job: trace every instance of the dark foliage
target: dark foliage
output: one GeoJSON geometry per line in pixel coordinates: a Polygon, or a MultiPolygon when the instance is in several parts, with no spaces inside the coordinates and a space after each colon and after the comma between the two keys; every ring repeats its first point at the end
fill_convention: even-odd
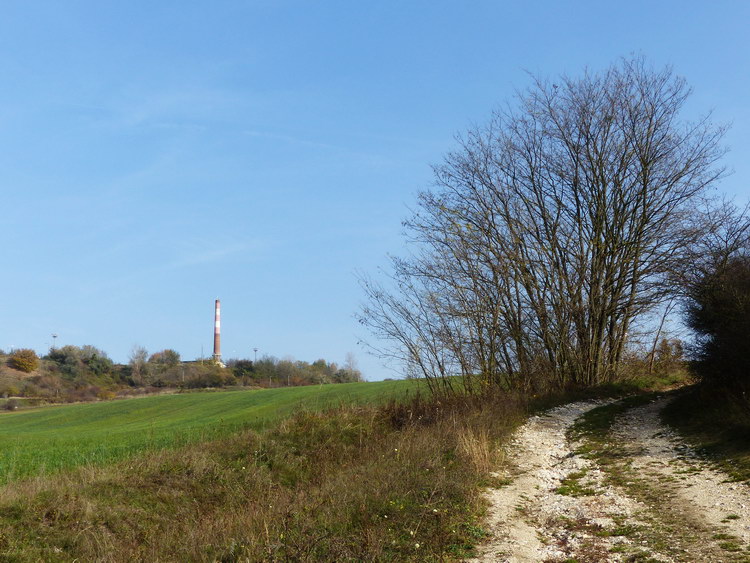
{"type": "Polygon", "coordinates": [[[69,345],[49,351],[47,358],[55,363],[61,375],[65,378],[73,381],[89,383],[109,381],[113,375],[115,370],[114,363],[109,358],[106,353],[93,346],[85,345],[81,347],[69,345]]]}
{"type": "Polygon", "coordinates": [[[711,382],[745,392],[750,391],[750,255],[739,255],[732,258],[714,271],[703,276],[692,288],[687,313],[687,324],[699,335],[695,350],[698,373],[704,382],[711,382]]]}

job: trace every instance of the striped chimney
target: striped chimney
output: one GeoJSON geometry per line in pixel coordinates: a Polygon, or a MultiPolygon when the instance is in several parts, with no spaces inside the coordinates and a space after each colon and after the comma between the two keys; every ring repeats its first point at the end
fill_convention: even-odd
{"type": "Polygon", "coordinates": [[[215,319],[214,336],[214,340],[213,359],[218,362],[222,361],[221,360],[220,339],[220,300],[216,298],[215,305],[215,319]]]}

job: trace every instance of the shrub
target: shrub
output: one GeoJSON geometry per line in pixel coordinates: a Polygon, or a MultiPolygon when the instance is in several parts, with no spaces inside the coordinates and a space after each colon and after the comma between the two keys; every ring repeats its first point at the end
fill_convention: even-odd
{"type": "Polygon", "coordinates": [[[9,360],[8,360],[10,367],[26,373],[30,373],[38,368],[39,364],[39,358],[33,350],[29,349],[20,349],[11,353],[9,360]]]}
{"type": "Polygon", "coordinates": [[[21,394],[25,397],[34,397],[38,396],[42,394],[40,388],[36,385],[32,383],[28,383],[23,389],[21,394]]]}
{"type": "Polygon", "coordinates": [[[237,381],[232,370],[219,367],[219,366],[211,364],[202,365],[198,364],[193,364],[186,366],[182,371],[184,375],[184,381],[183,386],[189,388],[200,388],[219,387],[236,384],[237,381]]]}
{"type": "Polygon", "coordinates": [[[6,385],[1,387],[0,388],[0,397],[6,398],[16,396],[20,393],[17,387],[13,385],[6,385]]]}
{"type": "Polygon", "coordinates": [[[166,366],[174,366],[180,363],[180,354],[174,350],[170,349],[166,349],[153,354],[148,358],[148,363],[153,364],[160,364],[166,366]]]}
{"type": "Polygon", "coordinates": [[[17,409],[18,405],[18,401],[15,399],[9,399],[5,404],[4,406],[5,410],[12,411],[17,409]]]}
{"type": "Polygon", "coordinates": [[[691,301],[687,313],[688,325],[699,335],[699,341],[696,347],[699,374],[705,383],[710,381],[721,386],[744,390],[750,390],[750,299],[750,256],[739,256],[731,259],[723,266],[706,275],[696,284],[691,293],[691,301]]]}
{"type": "Polygon", "coordinates": [[[253,378],[256,370],[252,360],[240,359],[227,362],[227,366],[233,369],[235,377],[245,380],[253,378]]]}
{"type": "Polygon", "coordinates": [[[106,353],[93,346],[85,345],[80,347],[68,345],[50,351],[47,358],[56,364],[52,367],[61,374],[63,379],[74,383],[78,386],[91,384],[108,386],[113,384],[115,380],[115,366],[106,353]]]}

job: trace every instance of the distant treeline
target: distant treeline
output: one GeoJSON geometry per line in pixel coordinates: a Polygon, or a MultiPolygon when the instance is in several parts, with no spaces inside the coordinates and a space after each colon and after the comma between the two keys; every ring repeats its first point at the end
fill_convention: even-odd
{"type": "Polygon", "coordinates": [[[357,369],[353,358],[349,357],[343,366],[321,359],[311,363],[287,359],[281,360],[271,357],[264,357],[256,361],[245,359],[231,359],[224,367],[211,360],[182,361],[178,352],[167,349],[150,354],[143,348],[135,347],[127,364],[115,364],[104,351],[90,345],[80,346],[68,345],[50,350],[46,356],[39,358],[33,350],[22,349],[6,354],[0,351],[0,397],[23,397],[34,400],[55,401],[76,401],[113,398],[119,395],[135,394],[163,389],[192,389],[242,386],[247,387],[275,387],[354,382],[363,380],[361,372],[357,369]]]}
{"type": "Polygon", "coordinates": [[[363,380],[361,373],[351,361],[346,362],[341,368],[335,363],[320,359],[312,363],[292,360],[281,360],[271,357],[265,357],[256,361],[240,359],[229,360],[226,365],[244,385],[254,385],[264,387],[270,387],[338,383],[358,382],[363,380]]]}

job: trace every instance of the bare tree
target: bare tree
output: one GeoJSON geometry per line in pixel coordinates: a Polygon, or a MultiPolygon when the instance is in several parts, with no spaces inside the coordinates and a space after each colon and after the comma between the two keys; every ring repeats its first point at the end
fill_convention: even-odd
{"type": "Polygon", "coordinates": [[[437,386],[450,387],[447,376],[462,375],[469,390],[500,386],[532,389],[547,385],[592,385],[613,379],[617,374],[627,334],[634,319],[670,298],[669,274],[684,261],[686,250],[700,233],[694,224],[696,203],[724,171],[716,164],[725,152],[719,144],[724,131],[705,118],[696,123],[681,122],[678,116],[690,92],[684,80],[673,75],[671,69],[651,70],[641,57],[619,62],[600,74],[586,73],[580,78],[561,77],[556,84],[537,79],[526,92],[519,94],[516,106],[494,114],[487,126],[473,130],[459,140],[460,148],[435,167],[436,189],[420,193],[417,212],[405,223],[414,251],[410,258],[393,260],[394,292],[388,292],[372,281],[362,283],[369,299],[359,319],[387,342],[379,352],[401,359],[437,386]]]}
{"type": "Polygon", "coordinates": [[[724,269],[732,258],[745,253],[750,246],[750,203],[739,209],[732,201],[722,200],[718,201],[707,201],[695,216],[694,227],[694,235],[682,256],[682,260],[671,272],[671,285],[678,291],[680,297],[690,299],[696,284],[701,284],[706,277],[724,269]]]}
{"type": "Polygon", "coordinates": [[[131,374],[133,381],[140,385],[144,384],[146,380],[149,355],[147,349],[141,346],[134,345],[131,351],[129,359],[129,363],[131,370],[131,374]]]}

